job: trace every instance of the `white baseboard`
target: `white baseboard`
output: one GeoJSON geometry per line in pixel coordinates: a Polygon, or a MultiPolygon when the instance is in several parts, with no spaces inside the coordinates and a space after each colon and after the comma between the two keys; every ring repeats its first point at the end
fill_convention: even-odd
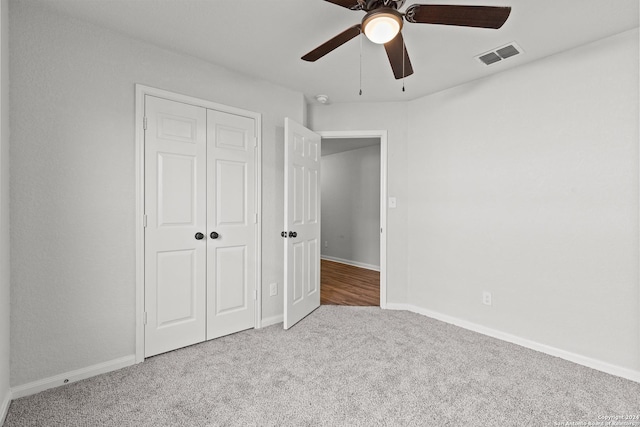
{"type": "Polygon", "coordinates": [[[6,395],[0,403],[0,427],[4,424],[12,398],[12,395],[11,390],[7,390],[6,395]]]}
{"type": "Polygon", "coordinates": [[[15,399],[38,393],[45,390],[74,382],[91,377],[126,367],[135,364],[135,355],[131,355],[109,361],[50,377],[32,382],[12,388],[12,398],[15,399]]]}
{"type": "Polygon", "coordinates": [[[281,314],[282,315],[278,315],[262,319],[261,327],[266,327],[283,322],[283,315],[281,314]]]}
{"type": "Polygon", "coordinates": [[[367,269],[380,272],[380,266],[364,263],[357,261],[348,260],[330,256],[325,255],[321,255],[321,259],[336,262],[353,266],[367,269]]]}
{"type": "Polygon", "coordinates": [[[388,303],[385,309],[398,310],[404,310],[416,313],[466,329],[537,351],[616,376],[640,383],[640,371],[633,370],[581,355],[530,340],[451,316],[429,310],[409,304],[388,303]]]}

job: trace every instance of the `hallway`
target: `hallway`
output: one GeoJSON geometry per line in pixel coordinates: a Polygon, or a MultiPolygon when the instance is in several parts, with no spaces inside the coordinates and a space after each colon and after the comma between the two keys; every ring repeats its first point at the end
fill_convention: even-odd
{"type": "Polygon", "coordinates": [[[328,305],[371,306],[380,306],[380,272],[322,259],[321,262],[321,305],[328,305]]]}

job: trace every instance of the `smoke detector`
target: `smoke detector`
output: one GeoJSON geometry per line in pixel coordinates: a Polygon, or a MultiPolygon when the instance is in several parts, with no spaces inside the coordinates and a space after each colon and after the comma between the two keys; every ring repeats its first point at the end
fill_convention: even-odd
{"type": "Polygon", "coordinates": [[[322,104],[326,104],[329,102],[329,98],[328,96],[323,94],[318,94],[320,95],[316,95],[315,99],[320,103],[322,104]]]}

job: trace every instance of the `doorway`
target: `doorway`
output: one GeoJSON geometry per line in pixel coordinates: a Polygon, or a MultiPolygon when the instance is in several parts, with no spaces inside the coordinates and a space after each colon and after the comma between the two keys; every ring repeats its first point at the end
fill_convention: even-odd
{"type": "Polygon", "coordinates": [[[322,159],[321,190],[322,204],[321,227],[321,304],[368,306],[378,306],[380,291],[379,279],[380,259],[380,138],[336,138],[322,140],[322,159]]]}
{"type": "Polygon", "coordinates": [[[387,136],[386,131],[335,131],[318,133],[322,138],[322,170],[321,289],[321,304],[386,306],[386,172],[387,136]]]}

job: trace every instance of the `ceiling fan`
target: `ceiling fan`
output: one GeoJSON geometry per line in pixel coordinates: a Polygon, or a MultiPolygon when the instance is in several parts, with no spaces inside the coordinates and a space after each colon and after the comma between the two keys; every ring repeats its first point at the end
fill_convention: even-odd
{"type": "Polygon", "coordinates": [[[306,61],[314,62],[363,32],[372,42],[384,45],[389,60],[396,80],[413,74],[413,70],[401,32],[404,20],[411,23],[435,24],[498,29],[505,23],[511,11],[510,7],[475,6],[463,5],[437,5],[415,4],[408,7],[404,13],[398,10],[403,6],[406,0],[324,0],[355,11],[362,11],[366,12],[360,24],[354,25],[308,53],[301,58],[306,61]]]}

